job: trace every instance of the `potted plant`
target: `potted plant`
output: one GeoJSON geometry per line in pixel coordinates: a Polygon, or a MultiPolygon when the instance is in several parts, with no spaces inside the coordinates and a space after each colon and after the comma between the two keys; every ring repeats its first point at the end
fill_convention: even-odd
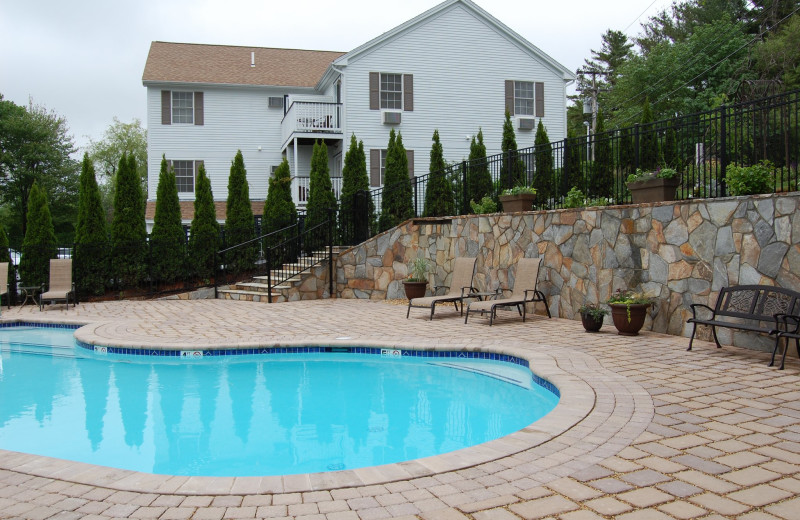
{"type": "Polygon", "coordinates": [[[636,336],[639,332],[644,324],[648,308],[653,304],[652,299],[642,293],[619,290],[608,299],[607,303],[611,309],[611,314],[613,322],[618,331],[618,335],[636,336]]]}
{"type": "Polygon", "coordinates": [[[590,303],[582,306],[579,309],[581,320],[586,332],[598,332],[602,326],[604,320],[604,316],[610,312],[596,304],[590,303]]]}
{"type": "Polygon", "coordinates": [[[536,189],[532,187],[522,186],[516,186],[512,188],[504,190],[499,197],[503,207],[503,212],[518,212],[531,210],[536,197],[536,189]]]}
{"type": "Polygon", "coordinates": [[[427,274],[429,267],[429,260],[422,257],[418,257],[409,264],[409,277],[403,282],[406,296],[409,300],[425,296],[427,284],[427,274]]]}
{"type": "Polygon", "coordinates": [[[681,180],[680,176],[676,170],[671,168],[660,168],[654,171],[647,172],[637,169],[635,173],[628,176],[626,185],[632,196],[633,203],[648,203],[675,200],[676,189],[681,184],[681,180]]]}

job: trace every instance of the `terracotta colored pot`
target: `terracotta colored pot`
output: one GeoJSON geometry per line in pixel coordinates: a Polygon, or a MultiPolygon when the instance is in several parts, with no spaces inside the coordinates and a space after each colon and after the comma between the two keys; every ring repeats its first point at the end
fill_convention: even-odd
{"type": "Polygon", "coordinates": [[[508,213],[527,211],[531,211],[534,202],[537,194],[525,193],[521,194],[513,195],[500,195],[499,198],[502,204],[503,211],[508,213]]]}
{"type": "Polygon", "coordinates": [[[619,304],[611,303],[610,305],[613,323],[618,330],[618,335],[636,336],[643,326],[650,304],[619,304]]]}
{"type": "Polygon", "coordinates": [[[427,282],[403,281],[406,297],[410,300],[416,298],[424,297],[426,292],[427,282]]]}
{"type": "Polygon", "coordinates": [[[680,176],[669,179],[664,179],[658,178],[645,181],[635,182],[631,182],[626,184],[632,195],[632,199],[633,203],[650,203],[675,200],[676,190],[681,182],[680,176]]]}

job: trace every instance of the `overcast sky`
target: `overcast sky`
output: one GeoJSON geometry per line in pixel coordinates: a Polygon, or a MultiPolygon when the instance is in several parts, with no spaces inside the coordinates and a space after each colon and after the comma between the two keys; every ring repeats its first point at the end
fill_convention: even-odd
{"type": "MultiPolygon", "coordinates": [[[[141,79],[151,40],[161,41],[340,51],[347,52],[438,4],[440,0],[406,0],[391,3],[380,0],[291,0],[140,0],[134,3],[112,0],[0,0],[0,93],[6,99],[25,106],[30,99],[65,117],[78,146],[85,146],[90,139],[99,140],[115,116],[125,123],[137,118],[146,126],[146,95],[141,79]]],[[[623,30],[631,37],[639,33],[640,23],[670,5],[670,0],[567,0],[554,2],[542,0],[476,0],[479,6],[574,72],[593,49],[600,50],[601,36],[607,29],[623,30]]]]}

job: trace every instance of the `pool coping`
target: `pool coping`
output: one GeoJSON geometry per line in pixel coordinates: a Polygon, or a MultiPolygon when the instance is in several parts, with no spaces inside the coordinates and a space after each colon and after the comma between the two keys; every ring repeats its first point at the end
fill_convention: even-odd
{"type": "MultiPolygon", "coordinates": [[[[561,392],[559,403],[549,414],[525,428],[496,440],[444,454],[392,464],[332,472],[256,477],[190,477],[150,474],[15,452],[0,450],[0,469],[123,491],[192,495],[307,492],[388,483],[462,470],[484,464],[499,464],[509,469],[533,463],[541,469],[538,479],[553,479],[616,453],[632,442],[649,424],[654,412],[653,402],[648,393],[637,383],[603,368],[597,360],[588,354],[571,351],[565,356],[562,348],[553,347],[554,352],[531,352],[529,346],[518,342],[506,343],[503,347],[478,345],[467,346],[440,340],[427,345],[394,341],[349,339],[330,341],[331,345],[442,351],[487,352],[527,359],[533,373],[555,385],[561,392]],[[611,413],[607,410],[609,389],[614,396],[611,413]],[[597,428],[598,423],[608,426],[603,429],[597,428]],[[615,403],[627,403],[623,408],[615,403]]],[[[62,320],[58,323],[71,326],[83,324],[75,333],[76,338],[89,344],[131,348],[142,343],[123,339],[109,341],[109,336],[96,334],[101,329],[119,326],[119,322],[62,320]]],[[[309,346],[310,341],[257,341],[234,342],[238,348],[309,346]]],[[[172,349],[188,348],[185,342],[157,342],[148,347],[172,349]]],[[[231,344],[208,342],[202,348],[231,348],[231,344]]],[[[11,320],[40,324],[54,324],[51,320],[11,320]]]]}

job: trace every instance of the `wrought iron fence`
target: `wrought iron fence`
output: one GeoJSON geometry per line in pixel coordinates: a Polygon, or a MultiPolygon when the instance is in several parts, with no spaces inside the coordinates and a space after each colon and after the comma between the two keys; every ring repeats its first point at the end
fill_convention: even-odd
{"type": "MultiPolygon", "coordinates": [[[[631,198],[626,186],[626,178],[638,169],[651,170],[660,167],[673,167],[682,174],[682,182],[677,194],[678,199],[723,197],[729,195],[725,179],[728,165],[750,166],[767,159],[775,172],[773,191],[796,190],[798,185],[800,89],[756,100],[721,106],[716,109],[646,124],[639,124],[589,136],[561,140],[540,148],[532,147],[491,156],[480,162],[462,162],[449,166],[446,174],[450,180],[458,214],[469,213],[471,175],[482,167],[489,171],[493,186],[484,194],[495,199],[501,190],[521,184],[537,188],[537,206],[542,209],[563,208],[568,191],[575,186],[590,198],[605,198],[616,204],[628,203],[631,198]]],[[[412,179],[411,217],[424,216],[424,194],[430,174],[412,179]]],[[[383,200],[394,195],[398,187],[386,186],[368,192],[379,215],[382,210],[383,200]]]]}

